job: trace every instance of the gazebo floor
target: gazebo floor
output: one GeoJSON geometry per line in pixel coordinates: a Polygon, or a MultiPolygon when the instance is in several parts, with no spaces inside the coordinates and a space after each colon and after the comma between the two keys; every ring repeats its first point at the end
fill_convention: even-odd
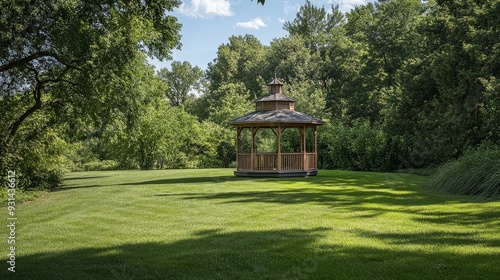
{"type": "Polygon", "coordinates": [[[234,175],[238,177],[259,177],[272,178],[295,177],[302,177],[317,176],[317,170],[289,170],[285,171],[265,170],[239,170],[234,172],[234,175]]]}

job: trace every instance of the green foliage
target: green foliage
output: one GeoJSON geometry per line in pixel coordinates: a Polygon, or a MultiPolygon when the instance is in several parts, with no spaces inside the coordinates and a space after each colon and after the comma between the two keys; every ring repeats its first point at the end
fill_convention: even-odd
{"type": "Polygon", "coordinates": [[[166,96],[170,101],[172,106],[183,106],[184,108],[188,108],[192,106],[192,103],[195,98],[194,91],[201,91],[201,84],[204,74],[200,68],[196,66],[192,67],[190,63],[186,61],[182,62],[176,61],[171,62],[171,70],[164,68],[159,70],[158,73],[159,78],[167,84],[166,96]]]}
{"type": "Polygon", "coordinates": [[[291,37],[279,38],[272,41],[270,47],[266,53],[265,66],[267,69],[263,76],[271,78],[276,73],[284,83],[288,84],[294,82],[300,82],[311,79],[317,71],[317,67],[320,57],[315,53],[311,53],[306,44],[306,39],[299,36],[289,36],[291,37]]]}
{"type": "MultiPolygon", "coordinates": [[[[357,54],[348,55],[351,67],[355,72],[348,70],[348,79],[343,79],[344,86],[339,89],[338,85],[332,89],[340,92],[332,92],[332,98],[336,95],[345,100],[347,121],[351,120],[368,120],[372,123],[382,124],[401,97],[401,71],[406,62],[420,54],[420,49],[423,40],[417,31],[417,27],[422,17],[423,9],[421,2],[417,0],[397,0],[393,1],[381,1],[358,7],[347,14],[348,21],[345,27],[346,36],[351,40],[350,44],[357,50],[357,54]]],[[[335,49],[333,55],[338,53],[335,49]]]]}
{"type": "Polygon", "coordinates": [[[119,163],[120,168],[132,169],[136,168],[147,169],[192,168],[228,166],[235,156],[234,139],[233,133],[226,128],[210,121],[198,122],[196,118],[178,107],[172,107],[165,101],[161,101],[155,105],[143,108],[141,115],[132,126],[127,126],[123,119],[117,119],[105,129],[103,136],[103,148],[108,158],[119,163]]]}
{"type": "MultiPolygon", "coordinates": [[[[232,129],[223,126],[210,121],[205,121],[200,124],[199,142],[199,151],[197,157],[200,163],[195,167],[200,168],[227,167],[235,158],[234,134],[232,129]]],[[[189,151],[193,153],[193,150],[189,151]]]]}
{"type": "Polygon", "coordinates": [[[85,139],[85,140],[69,144],[65,155],[66,161],[66,168],[70,171],[95,171],[114,170],[119,169],[119,165],[118,161],[102,159],[101,153],[102,155],[103,143],[102,138],[93,136],[85,139]]]}
{"type": "Polygon", "coordinates": [[[498,64],[500,60],[500,53],[495,46],[499,44],[498,15],[500,7],[497,1],[438,1],[438,3],[430,5],[427,14],[420,21],[417,28],[420,38],[426,43],[421,46],[418,57],[409,60],[402,70],[402,97],[389,121],[401,129],[398,133],[411,142],[412,153],[419,156],[423,165],[438,164],[459,157],[467,148],[476,146],[487,139],[498,144],[498,137],[498,100],[497,94],[498,64]]]}
{"type": "Polygon", "coordinates": [[[295,83],[287,84],[286,88],[287,90],[285,94],[290,97],[296,101],[295,106],[295,110],[299,111],[320,119],[330,119],[330,115],[326,107],[326,92],[316,86],[313,81],[304,81],[295,83]]]}
{"type": "Polygon", "coordinates": [[[0,6],[3,15],[0,25],[2,32],[0,38],[0,75],[3,81],[2,86],[1,97],[16,94],[21,94],[31,98],[32,106],[26,110],[18,113],[21,117],[10,126],[4,139],[8,143],[24,120],[38,110],[49,110],[61,105],[83,106],[85,110],[79,111],[90,115],[103,113],[98,109],[103,99],[117,96],[119,92],[113,89],[113,84],[122,77],[123,68],[136,59],[140,51],[161,59],[169,57],[172,48],[178,46],[180,24],[166,13],[180,4],[176,1],[166,0],[151,2],[113,0],[103,4],[97,2],[79,1],[58,1],[49,5],[45,2],[1,1],[0,6]],[[51,98],[44,99],[48,94],[51,98]]]}
{"type": "Polygon", "coordinates": [[[260,153],[272,152],[273,153],[277,152],[277,138],[275,132],[269,128],[261,128],[256,132],[255,137],[255,145],[254,143],[255,152],[260,153]]]}
{"type": "Polygon", "coordinates": [[[180,150],[182,145],[185,145],[188,137],[188,126],[181,126],[187,121],[183,118],[191,119],[182,109],[171,107],[163,102],[156,107],[147,107],[137,121],[136,125],[129,127],[121,120],[116,120],[112,126],[108,126],[103,136],[105,140],[105,149],[108,153],[111,159],[118,161],[123,168],[132,168],[139,167],[142,169],[149,169],[169,167],[180,167],[186,159],[184,154],[180,150]]]}
{"type": "Polygon", "coordinates": [[[84,165],[88,163],[98,161],[98,155],[94,152],[98,145],[99,139],[95,137],[91,137],[83,141],[77,142],[69,144],[65,156],[67,160],[67,167],[69,171],[81,171],[85,170],[84,165]]]}
{"type": "MultiPolygon", "coordinates": [[[[8,170],[15,171],[17,179],[16,186],[21,190],[51,188],[55,187],[59,184],[66,169],[66,160],[64,156],[67,150],[68,146],[65,140],[61,137],[63,129],[61,127],[53,125],[57,117],[54,113],[39,111],[30,118],[25,121],[25,126],[21,127],[16,134],[16,137],[11,139],[9,153],[4,152],[0,159],[0,168],[1,172],[0,183],[2,187],[8,186],[5,182],[8,170]]],[[[9,121],[15,119],[17,112],[25,110],[29,107],[29,100],[20,95],[7,97],[8,101],[0,97],[0,107],[6,108],[0,113],[2,117],[1,123],[3,127],[10,123],[9,121]],[[16,104],[11,108],[9,104],[16,104]]]]}
{"type": "MultiPolygon", "coordinates": [[[[168,59],[171,49],[179,45],[179,23],[167,13],[181,3],[171,0],[154,1],[112,0],[104,4],[78,0],[53,3],[0,1],[0,31],[0,105],[8,110],[0,110],[0,168],[17,168],[24,179],[20,183],[23,188],[56,185],[64,169],[77,170],[127,168],[157,169],[231,166],[235,158],[235,130],[228,125],[229,120],[254,110],[251,101],[265,93],[265,83],[277,75],[285,84],[285,93],[296,100],[296,109],[330,122],[319,130],[319,159],[321,167],[360,170],[386,170],[433,166],[461,156],[467,149],[488,141],[498,146],[500,142],[499,68],[500,8],[498,1],[454,1],[382,0],[360,5],[343,16],[338,6],[332,6],[330,11],[306,1],[292,21],[284,24],[289,36],[275,39],[266,47],[253,35],[233,36],[219,47],[215,59],[209,65],[202,85],[203,72],[187,63],[173,62],[171,70],[163,69],[157,74],[146,62],[146,55],[168,59]],[[202,93],[199,97],[192,95],[193,90],[202,93]]],[[[257,150],[272,151],[277,147],[271,131],[259,133],[257,150]]],[[[290,130],[283,134],[282,150],[297,151],[296,131],[290,130]]],[[[312,147],[312,134],[309,130],[306,145],[312,147]]],[[[250,148],[246,140],[241,148],[250,148]]]]}
{"type": "Polygon", "coordinates": [[[2,170],[16,168],[20,175],[20,188],[52,187],[58,183],[64,170],[64,151],[65,139],[74,142],[81,129],[81,124],[87,124],[94,120],[100,126],[120,112],[128,117],[129,122],[134,121],[131,112],[138,113],[137,93],[149,96],[140,100],[143,101],[154,96],[148,88],[143,88],[143,84],[133,84],[147,73],[145,59],[146,55],[160,59],[169,58],[172,48],[179,46],[180,26],[176,19],[167,14],[181,3],[174,0],[146,1],[124,0],[112,0],[105,3],[90,1],[1,1],[0,6],[2,13],[0,24],[0,99],[2,107],[0,126],[0,166],[2,170]],[[40,120],[39,115],[46,116],[46,120],[40,120]]]}
{"type": "Polygon", "coordinates": [[[5,179],[7,170],[15,171],[17,180],[16,187],[23,190],[36,189],[46,189],[56,187],[62,179],[65,172],[67,171],[66,166],[66,160],[64,156],[67,148],[67,143],[59,137],[57,132],[52,129],[47,129],[47,131],[39,131],[36,136],[29,133],[23,130],[18,133],[16,140],[22,143],[15,143],[16,149],[1,159],[1,163],[3,172],[1,182],[2,186],[6,186],[5,179]]]}
{"type": "Polygon", "coordinates": [[[325,35],[334,27],[344,22],[344,17],[338,6],[332,6],[331,12],[327,12],[325,8],[312,5],[310,1],[307,0],[305,4],[299,8],[299,10],[296,14],[296,18],[290,22],[285,22],[283,28],[292,36],[299,36],[305,38],[305,46],[312,51],[318,50],[325,35]]]}
{"type": "Polygon", "coordinates": [[[255,105],[252,102],[248,101],[250,93],[242,83],[231,84],[231,83],[222,85],[218,90],[212,93],[213,101],[209,107],[209,120],[220,125],[227,126],[229,121],[245,114],[251,112],[255,109],[255,105]]]}
{"type": "Polygon", "coordinates": [[[500,98],[498,98],[498,94],[500,91],[500,77],[491,77],[488,79],[480,79],[482,83],[485,88],[484,97],[482,120],[485,125],[484,132],[487,140],[500,145],[500,122],[497,120],[500,120],[500,98]]]}
{"type": "Polygon", "coordinates": [[[445,164],[438,169],[431,177],[428,183],[429,188],[443,192],[464,195],[476,196],[487,199],[500,199],[500,148],[497,146],[483,145],[477,148],[467,151],[464,155],[456,160],[445,164]]]}
{"type": "Polygon", "coordinates": [[[375,127],[371,127],[368,122],[354,124],[352,127],[346,127],[341,124],[326,124],[319,129],[318,148],[320,151],[318,161],[320,168],[329,169],[361,170],[372,171],[386,171],[394,169],[391,160],[391,152],[398,152],[396,151],[391,151],[391,141],[388,136],[379,128],[375,127]]]}
{"type": "Polygon", "coordinates": [[[206,77],[209,82],[208,89],[210,93],[219,89],[226,84],[242,82],[245,86],[246,90],[249,90],[251,94],[248,98],[255,99],[260,95],[261,85],[262,85],[261,70],[263,62],[265,49],[261,42],[254,36],[248,34],[244,36],[230,36],[229,43],[220,45],[217,52],[217,57],[209,64],[206,73],[206,77]]]}
{"type": "MultiPolygon", "coordinates": [[[[280,147],[282,152],[285,153],[294,153],[301,152],[300,134],[299,129],[295,128],[287,128],[282,132],[281,139],[280,147]]],[[[305,144],[308,145],[309,143],[305,144]]]]}
{"type": "Polygon", "coordinates": [[[104,161],[97,160],[99,161],[95,161],[84,163],[83,166],[83,171],[101,171],[114,170],[118,169],[119,165],[119,163],[115,161],[111,160],[102,160],[104,161]]]}

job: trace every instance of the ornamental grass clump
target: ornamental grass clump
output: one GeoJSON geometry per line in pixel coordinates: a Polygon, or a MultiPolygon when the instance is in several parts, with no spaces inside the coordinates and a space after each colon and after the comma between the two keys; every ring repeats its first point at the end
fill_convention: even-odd
{"type": "Polygon", "coordinates": [[[500,199],[500,147],[484,145],[467,152],[461,157],[455,161],[447,163],[440,167],[431,177],[428,183],[429,187],[442,192],[464,195],[475,196],[487,199],[500,199]]]}

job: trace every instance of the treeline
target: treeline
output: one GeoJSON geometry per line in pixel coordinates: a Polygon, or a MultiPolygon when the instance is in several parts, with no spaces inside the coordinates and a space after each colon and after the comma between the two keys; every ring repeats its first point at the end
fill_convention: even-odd
{"type": "MultiPolygon", "coordinates": [[[[410,0],[378,1],[358,7],[346,14],[341,13],[338,6],[318,7],[308,1],[301,7],[293,21],[283,24],[288,36],[273,40],[269,46],[264,46],[253,36],[237,36],[229,38],[229,43],[220,46],[215,60],[209,64],[206,76],[208,82],[207,91],[196,103],[201,104],[193,112],[202,120],[210,118],[210,107],[219,106],[217,110],[230,111],[230,107],[243,103],[235,97],[237,88],[246,100],[251,100],[263,93],[262,84],[276,73],[285,84],[286,93],[297,101],[297,110],[330,121],[319,130],[320,167],[359,170],[377,170],[384,171],[405,168],[420,168],[443,163],[461,156],[466,150],[486,142],[497,146],[500,139],[500,101],[499,90],[500,40],[499,1],[448,1],[426,2],[410,0]]],[[[242,113],[238,110],[229,118],[242,113]]]]}
{"type": "MultiPolygon", "coordinates": [[[[52,45],[55,56],[36,60],[25,67],[4,68],[16,53],[8,48],[2,50],[6,58],[1,60],[2,88],[2,169],[15,169],[24,175],[24,187],[56,184],[66,170],[91,170],[125,168],[157,169],[176,168],[231,167],[235,159],[235,131],[226,122],[255,109],[252,101],[267,91],[266,84],[276,75],[285,85],[285,93],[296,100],[296,109],[327,121],[319,130],[319,168],[385,171],[406,168],[423,168],[456,159],[469,149],[482,145],[498,146],[500,142],[500,17],[500,1],[440,1],[392,0],[365,4],[345,14],[336,6],[318,7],[308,1],[299,10],[294,20],[283,24],[288,35],[265,45],[252,35],[234,36],[219,47],[216,57],[204,71],[186,62],[173,62],[171,68],[155,71],[146,62],[144,52],[168,59],[170,49],[178,44],[178,27],[172,17],[157,19],[158,24],[118,25],[144,17],[155,21],[154,15],[165,15],[132,7],[127,15],[124,7],[102,6],[114,12],[103,12],[89,4],[67,8],[73,17],[61,17],[55,12],[45,31],[60,41],[52,45]],[[56,21],[83,32],[70,43],[64,36],[77,36],[51,25],[56,21]],[[33,107],[33,101],[39,108],[22,121],[14,135],[12,129],[20,118],[33,107]],[[142,34],[137,28],[151,28],[144,38],[133,37],[142,34]],[[80,27],[82,17],[89,26],[80,27]],[[142,42],[149,45],[135,50],[142,42]],[[42,94],[38,106],[36,93],[42,94]]],[[[46,8],[41,4],[39,13],[53,13],[56,5],[46,8]]],[[[161,1],[163,11],[173,8],[171,1],[161,1]]],[[[40,40],[43,33],[33,33],[33,38],[40,40]]],[[[18,60],[22,61],[23,51],[20,47],[18,60]]]]}

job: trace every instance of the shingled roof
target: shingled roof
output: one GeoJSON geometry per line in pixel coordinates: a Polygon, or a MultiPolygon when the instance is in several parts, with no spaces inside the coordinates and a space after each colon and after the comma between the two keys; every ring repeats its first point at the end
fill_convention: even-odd
{"type": "Polygon", "coordinates": [[[266,85],[285,85],[281,82],[275,77],[271,82],[266,85]]]}
{"type": "Polygon", "coordinates": [[[282,123],[305,124],[321,124],[325,123],[321,120],[297,111],[289,110],[271,110],[267,111],[256,111],[235,119],[231,120],[229,123],[233,125],[249,123],[282,123]]]}
{"type": "Polygon", "coordinates": [[[291,98],[283,94],[279,93],[269,93],[253,101],[255,102],[274,101],[296,101],[291,98]]]}
{"type": "Polygon", "coordinates": [[[229,124],[235,125],[248,124],[305,124],[320,125],[324,123],[323,121],[303,113],[294,110],[294,106],[295,100],[283,94],[282,91],[283,84],[276,78],[268,84],[269,93],[255,100],[256,106],[256,111],[230,121],[229,124]]]}

